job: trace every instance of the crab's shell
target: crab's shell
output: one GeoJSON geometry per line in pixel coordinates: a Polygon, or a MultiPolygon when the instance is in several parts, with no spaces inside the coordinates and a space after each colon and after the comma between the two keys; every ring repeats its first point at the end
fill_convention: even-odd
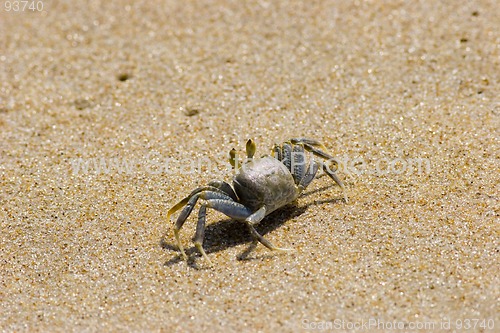
{"type": "Polygon", "coordinates": [[[255,211],[264,205],[266,208],[266,215],[279,208],[295,200],[299,194],[292,175],[283,163],[273,157],[265,156],[264,157],[251,160],[240,168],[239,173],[233,178],[233,184],[235,191],[239,198],[241,203],[255,211]]]}

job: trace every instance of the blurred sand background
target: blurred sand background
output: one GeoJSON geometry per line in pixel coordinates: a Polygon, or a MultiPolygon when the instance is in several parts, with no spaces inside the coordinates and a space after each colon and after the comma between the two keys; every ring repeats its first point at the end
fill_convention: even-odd
{"type": "Polygon", "coordinates": [[[0,265],[0,330],[8,332],[125,331],[285,332],[306,331],[328,321],[344,320],[343,332],[352,324],[370,321],[405,323],[406,331],[443,331],[442,323],[477,318],[500,330],[499,200],[500,124],[500,8],[497,1],[420,1],[97,1],[43,1],[43,12],[19,12],[0,10],[0,265]],[[235,146],[242,155],[247,138],[256,139],[259,155],[267,153],[272,144],[293,137],[309,137],[322,140],[334,155],[347,159],[362,172],[338,173],[347,186],[350,203],[343,203],[341,191],[325,176],[313,182],[298,202],[267,217],[258,230],[277,246],[294,248],[293,253],[272,253],[260,245],[241,261],[252,240],[245,227],[209,209],[205,248],[215,267],[209,268],[191,244],[197,218],[195,211],[181,232],[190,259],[188,263],[180,260],[165,211],[195,188],[213,179],[231,180],[231,172],[224,170],[226,153],[235,146]],[[126,171],[111,167],[106,173],[90,164],[86,172],[74,169],[79,157],[84,161],[116,160],[131,165],[126,171]],[[201,172],[191,173],[181,169],[190,160],[205,161],[201,172]],[[408,166],[412,158],[430,163],[419,173],[408,166]],[[423,330],[410,330],[411,323],[434,323],[423,330]]]}

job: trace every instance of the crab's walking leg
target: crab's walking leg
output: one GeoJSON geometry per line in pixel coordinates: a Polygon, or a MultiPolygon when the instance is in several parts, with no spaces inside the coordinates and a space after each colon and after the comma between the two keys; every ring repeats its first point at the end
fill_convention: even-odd
{"type": "Polygon", "coordinates": [[[293,144],[299,144],[304,146],[305,150],[309,151],[315,155],[327,160],[334,162],[337,164],[338,163],[334,157],[328,153],[322,150],[327,150],[325,146],[320,142],[316,140],[304,138],[295,138],[290,140],[293,144]]]}
{"type": "MultiPolygon", "coordinates": [[[[323,144],[318,141],[310,139],[300,138],[298,139],[291,139],[291,143],[299,143],[303,144],[305,149],[310,152],[311,152],[315,155],[333,162],[338,165],[338,163],[334,157],[327,153],[315,147],[319,147],[326,150],[323,144]]],[[[322,167],[326,174],[331,178],[342,188],[344,199],[347,204],[348,200],[344,185],[340,179],[337,176],[334,171],[331,171],[329,167],[322,162],[322,167]]]]}
{"type": "Polygon", "coordinates": [[[292,144],[291,146],[290,142],[286,142],[282,144],[282,158],[284,158],[280,161],[286,166],[288,170],[291,170],[292,149],[292,144]]]}
{"type": "Polygon", "coordinates": [[[257,240],[262,244],[271,250],[276,251],[288,251],[292,249],[281,248],[274,246],[271,242],[267,240],[262,236],[255,230],[254,225],[258,224],[266,215],[266,207],[262,207],[245,219],[245,222],[249,228],[253,238],[257,240]]]}
{"type": "Polygon", "coordinates": [[[184,199],[168,211],[167,216],[170,216],[171,214],[185,205],[178,217],[174,229],[174,235],[176,239],[177,244],[183,258],[187,259],[184,249],[180,241],[179,232],[185,222],[191,213],[199,198],[206,200],[210,199],[227,200],[232,200],[230,196],[218,190],[217,191],[211,190],[200,190],[202,191],[197,193],[195,192],[200,189],[191,192],[196,194],[191,196],[184,199]]]}
{"type": "Polygon", "coordinates": [[[194,243],[196,247],[202,255],[207,262],[212,266],[212,263],[209,258],[205,252],[203,248],[203,243],[205,230],[206,214],[206,205],[202,204],[199,210],[198,219],[195,235],[194,239],[194,243]]]}
{"type": "Polygon", "coordinates": [[[312,139],[304,138],[293,138],[289,141],[293,144],[306,144],[311,146],[318,147],[321,149],[327,150],[326,148],[320,141],[312,139]]]}
{"type": "Polygon", "coordinates": [[[241,220],[245,222],[249,228],[252,236],[265,246],[271,250],[278,251],[286,251],[290,249],[279,248],[275,246],[270,242],[263,237],[255,230],[254,225],[259,223],[265,216],[266,211],[264,206],[255,212],[253,212],[248,208],[239,203],[227,200],[211,199],[213,200],[207,200],[207,207],[212,208],[228,216],[237,220],[241,220]]]}
{"type": "Polygon", "coordinates": [[[303,177],[301,178],[299,183],[298,186],[299,193],[301,193],[314,179],[317,172],[319,168],[319,164],[312,160],[307,168],[305,173],[303,177]]]}
{"type": "Polygon", "coordinates": [[[214,187],[228,195],[234,200],[236,201],[239,199],[231,186],[231,185],[224,181],[215,180],[217,181],[211,181],[208,185],[214,187]]]}
{"type": "Polygon", "coordinates": [[[324,164],[323,163],[322,167],[325,173],[337,183],[341,188],[343,192],[345,202],[346,202],[347,204],[348,200],[344,184],[343,183],[337,176],[334,172],[333,172],[324,164]]]}
{"type": "Polygon", "coordinates": [[[168,210],[167,215],[167,220],[170,220],[171,215],[178,211],[180,209],[184,207],[188,202],[190,198],[204,191],[216,192],[219,193],[230,196],[233,200],[237,200],[237,197],[234,191],[229,184],[223,181],[212,181],[206,186],[199,187],[192,191],[187,197],[183,199],[175,205],[170,209],[168,210]]]}
{"type": "MultiPolygon", "coordinates": [[[[187,202],[185,206],[179,215],[176,221],[174,229],[174,234],[176,241],[178,247],[182,256],[186,261],[187,257],[182,244],[180,240],[179,233],[180,230],[190,214],[199,197],[199,193],[195,195],[190,197],[187,202]]],[[[184,200],[178,204],[171,209],[171,210],[175,208],[183,202],[184,200]]]]}
{"type": "Polygon", "coordinates": [[[311,145],[306,143],[303,143],[304,147],[307,151],[311,152],[315,155],[336,163],[337,163],[336,158],[331,155],[319,149],[318,149],[311,145]]]}
{"type": "Polygon", "coordinates": [[[292,160],[291,168],[290,172],[291,172],[293,177],[296,184],[298,184],[300,181],[304,176],[306,171],[305,161],[305,153],[303,145],[299,144],[294,146],[293,145],[292,158],[291,156],[292,160]]]}
{"type": "Polygon", "coordinates": [[[243,220],[253,213],[251,210],[243,205],[228,198],[229,199],[210,199],[206,201],[207,207],[214,209],[226,215],[227,216],[236,220],[243,220]]]}

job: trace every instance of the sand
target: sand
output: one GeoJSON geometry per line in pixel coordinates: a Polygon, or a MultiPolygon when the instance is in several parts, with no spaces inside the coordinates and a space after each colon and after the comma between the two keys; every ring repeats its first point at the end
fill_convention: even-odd
{"type": "Polygon", "coordinates": [[[127,331],[185,332],[190,331],[293,332],[323,329],[339,332],[347,331],[436,332],[449,330],[498,332],[500,328],[499,202],[500,138],[500,8],[496,1],[289,1],[153,1],[135,4],[125,1],[42,1],[44,11],[0,11],[0,241],[0,330],[8,332],[127,331]],[[293,136],[319,139],[345,166],[338,174],[346,185],[349,202],[343,202],[341,190],[327,176],[316,179],[297,202],[268,216],[257,229],[275,245],[294,249],[289,253],[274,253],[259,245],[251,252],[252,239],[245,226],[209,209],[204,248],[215,266],[209,267],[192,244],[197,212],[192,213],[180,235],[189,257],[188,263],[180,259],[173,235],[173,221],[166,221],[166,211],[195,188],[215,179],[232,181],[225,157],[233,146],[243,156],[246,139],[254,138],[259,155],[268,153],[271,146],[293,136]]]}

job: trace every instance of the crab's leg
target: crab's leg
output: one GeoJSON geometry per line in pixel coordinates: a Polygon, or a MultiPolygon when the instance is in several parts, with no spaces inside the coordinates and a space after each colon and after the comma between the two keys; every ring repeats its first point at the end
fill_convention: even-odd
{"type": "MultiPolygon", "coordinates": [[[[182,256],[186,261],[187,257],[182,244],[180,240],[179,233],[180,230],[190,214],[199,197],[199,193],[195,195],[184,199],[172,208],[171,210],[177,210],[179,205],[183,203],[187,198],[188,200],[183,209],[179,215],[174,228],[174,234],[178,248],[182,256]]],[[[170,210],[167,216],[171,214],[170,210]]]]}
{"type": "Polygon", "coordinates": [[[206,207],[214,209],[226,215],[227,216],[236,220],[244,220],[252,214],[252,210],[239,203],[234,201],[229,198],[225,199],[212,199],[206,200],[206,207]]]}
{"type": "Polygon", "coordinates": [[[291,154],[292,162],[290,172],[291,172],[293,177],[296,184],[298,184],[302,178],[303,178],[306,171],[305,168],[305,153],[304,148],[302,144],[298,144],[293,146],[293,150],[291,154]]]}
{"type": "Polygon", "coordinates": [[[193,209],[199,198],[207,200],[212,199],[221,200],[232,200],[228,195],[215,191],[207,190],[194,194],[193,196],[186,198],[172,208],[171,210],[175,209],[176,210],[180,209],[180,205],[187,199],[187,203],[185,203],[185,206],[181,212],[175,224],[174,231],[174,235],[176,239],[177,244],[183,258],[186,259],[187,257],[185,253],[184,249],[180,241],[179,232],[185,222],[191,213],[193,209]]]}
{"type": "Polygon", "coordinates": [[[304,147],[307,151],[311,152],[315,155],[320,157],[331,161],[336,162],[335,157],[319,149],[318,149],[311,145],[306,143],[303,143],[304,147]]]}
{"type": "Polygon", "coordinates": [[[319,168],[319,164],[312,160],[308,166],[304,175],[300,181],[298,185],[299,193],[303,191],[314,179],[317,172],[319,168]]]}
{"type": "Polygon", "coordinates": [[[205,230],[206,214],[206,205],[202,204],[199,210],[198,219],[195,235],[194,239],[194,243],[197,248],[207,262],[212,266],[212,264],[209,258],[203,248],[203,243],[205,230]]]}
{"type": "MultiPolygon", "coordinates": [[[[315,146],[320,147],[326,150],[326,148],[318,141],[310,139],[300,138],[302,139],[291,139],[291,143],[302,143],[307,151],[311,152],[315,155],[323,158],[338,164],[334,157],[327,153],[319,149],[315,148],[315,146]]],[[[322,163],[322,168],[328,176],[334,180],[342,189],[345,201],[348,202],[347,196],[345,191],[345,187],[341,180],[337,176],[333,171],[331,171],[329,167],[322,163]]]]}
{"type": "Polygon", "coordinates": [[[273,251],[288,251],[292,249],[280,248],[275,246],[269,241],[262,236],[255,230],[254,225],[258,224],[266,215],[266,207],[262,207],[245,219],[245,223],[246,223],[253,237],[269,249],[273,251]]]}
{"type": "Polygon", "coordinates": [[[289,141],[293,144],[298,144],[302,143],[303,144],[307,144],[311,146],[318,147],[321,149],[327,150],[326,148],[320,141],[312,139],[304,138],[293,138],[289,141]]]}
{"type": "Polygon", "coordinates": [[[227,195],[236,200],[237,198],[236,194],[235,194],[230,185],[225,182],[221,181],[212,181],[206,186],[199,187],[192,191],[190,194],[175,205],[167,212],[167,220],[170,220],[170,216],[186,205],[191,197],[201,192],[206,191],[219,192],[219,193],[227,195]]]}
{"type": "Polygon", "coordinates": [[[301,138],[294,138],[289,141],[293,144],[302,144],[307,151],[311,152],[315,155],[323,158],[329,160],[336,162],[335,158],[326,152],[322,151],[327,149],[322,143],[318,141],[313,139],[301,138]]]}
{"type": "Polygon", "coordinates": [[[265,216],[266,214],[265,206],[261,208],[255,212],[253,212],[248,208],[241,204],[233,201],[212,199],[213,200],[207,200],[207,207],[212,208],[228,216],[237,220],[243,220],[247,225],[253,237],[257,240],[262,244],[271,250],[278,251],[286,251],[290,249],[279,248],[275,246],[270,242],[263,237],[255,230],[254,225],[258,224],[265,216]]]}
{"type": "MultiPolygon", "coordinates": [[[[317,149],[309,144],[305,143],[303,143],[305,149],[310,152],[317,156],[318,156],[333,162],[336,164],[338,163],[333,156],[329,155],[329,154],[324,152],[321,150],[317,149]]],[[[339,186],[344,187],[344,186],[338,177],[323,163],[322,162],[323,168],[323,169],[339,186]]]]}
{"type": "Polygon", "coordinates": [[[291,160],[292,146],[290,142],[286,142],[282,144],[282,158],[281,162],[286,166],[288,170],[291,170],[291,160]]]}
{"type": "Polygon", "coordinates": [[[345,202],[346,202],[347,204],[348,200],[344,184],[343,183],[337,176],[334,172],[333,172],[324,164],[323,163],[322,167],[325,173],[337,183],[341,188],[343,192],[345,202]]]}
{"type": "Polygon", "coordinates": [[[247,224],[252,235],[252,237],[258,241],[269,249],[273,251],[290,251],[293,249],[284,248],[280,248],[275,246],[269,241],[259,234],[251,224],[247,223],[247,224]]]}
{"type": "Polygon", "coordinates": [[[244,221],[253,226],[257,224],[261,221],[263,220],[266,215],[266,209],[264,206],[262,207],[253,213],[248,216],[244,221]]]}
{"type": "Polygon", "coordinates": [[[211,181],[209,184],[209,185],[218,189],[222,191],[226,194],[230,196],[233,200],[238,201],[238,198],[231,185],[224,181],[211,181]]]}
{"type": "Polygon", "coordinates": [[[169,221],[172,214],[173,214],[183,207],[188,203],[190,197],[188,196],[180,201],[167,211],[167,221],[169,221]]]}

